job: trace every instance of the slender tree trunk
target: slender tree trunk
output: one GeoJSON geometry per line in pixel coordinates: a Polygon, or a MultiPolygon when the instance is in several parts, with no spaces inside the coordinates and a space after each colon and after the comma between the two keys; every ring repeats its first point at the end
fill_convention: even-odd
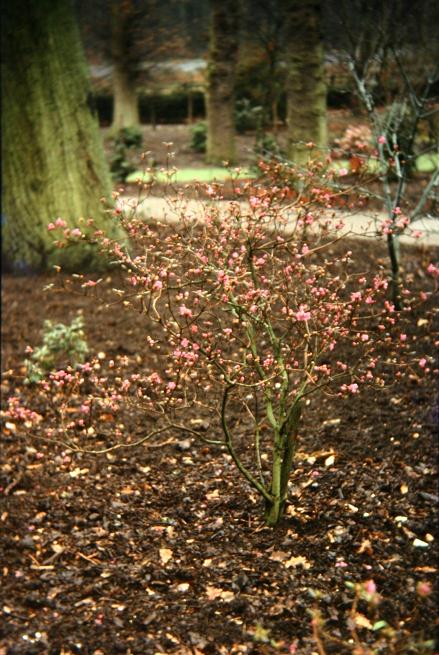
{"type": "Polygon", "coordinates": [[[282,0],[286,3],[288,60],[289,70],[287,85],[287,113],[289,156],[294,162],[300,165],[305,164],[309,157],[310,149],[304,144],[311,142],[323,149],[327,146],[326,102],[326,88],[324,76],[324,57],[320,34],[319,17],[320,0],[282,0]]]}
{"type": "Polygon", "coordinates": [[[92,216],[97,227],[111,232],[112,224],[103,210],[100,198],[111,194],[111,185],[98,128],[97,118],[92,114],[87,69],[69,0],[17,0],[3,5],[2,26],[2,90],[3,236],[2,254],[5,265],[16,270],[28,271],[47,269],[57,263],[70,270],[96,267],[98,261],[93,248],[84,244],[61,250],[53,246],[54,240],[46,225],[61,216],[72,227],[92,216]]]}
{"type": "Polygon", "coordinates": [[[234,111],[235,98],[234,94],[235,72],[238,48],[238,36],[239,19],[238,2],[234,0],[212,0],[212,15],[208,72],[207,105],[207,126],[208,126],[206,159],[208,163],[220,164],[225,161],[232,163],[236,161],[235,144],[234,111]]]}
{"type": "Polygon", "coordinates": [[[132,127],[140,127],[140,122],[138,100],[138,96],[135,84],[125,68],[116,62],[113,67],[113,121],[112,126],[115,131],[125,128],[132,127]]]}
{"type": "Polygon", "coordinates": [[[121,129],[140,126],[139,105],[138,101],[136,59],[132,57],[132,32],[130,28],[130,22],[132,18],[132,6],[130,2],[124,4],[119,0],[112,0],[111,11],[112,9],[111,53],[113,65],[113,122],[112,127],[115,132],[121,129]]]}
{"type": "Polygon", "coordinates": [[[280,432],[275,434],[272,469],[272,479],[270,492],[273,498],[272,502],[266,502],[265,519],[267,525],[276,526],[283,515],[288,492],[288,483],[297,443],[297,436],[302,410],[302,404],[299,400],[292,408],[290,415],[288,419],[280,432]]]}

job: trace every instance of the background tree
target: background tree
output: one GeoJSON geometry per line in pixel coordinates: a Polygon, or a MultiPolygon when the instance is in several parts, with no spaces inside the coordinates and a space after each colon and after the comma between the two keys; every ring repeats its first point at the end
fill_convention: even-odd
{"type": "Polygon", "coordinates": [[[253,98],[263,106],[264,112],[264,121],[267,125],[271,119],[273,129],[276,133],[278,125],[278,108],[279,100],[285,86],[285,4],[280,0],[246,0],[243,5],[243,34],[238,66],[238,75],[243,84],[248,84],[251,78],[251,91],[253,98]]]}
{"type": "Polygon", "coordinates": [[[137,49],[136,33],[139,29],[138,23],[145,18],[131,0],[112,0],[111,5],[111,59],[113,66],[113,129],[118,130],[130,127],[136,127],[140,125],[137,86],[139,60],[137,49]]]}
{"type": "Polygon", "coordinates": [[[175,0],[163,4],[156,0],[97,0],[92,3],[82,0],[77,0],[78,13],[86,49],[89,60],[112,65],[113,103],[113,127],[115,131],[140,125],[139,108],[139,88],[150,80],[151,73],[161,60],[184,53],[187,39],[184,29],[184,20],[188,13],[183,11],[175,0]]]}
{"type": "Polygon", "coordinates": [[[238,51],[238,35],[240,15],[238,3],[234,0],[212,0],[211,5],[212,9],[208,72],[207,99],[206,103],[208,132],[207,137],[207,162],[220,164],[224,161],[235,163],[235,136],[234,123],[235,95],[234,91],[235,73],[238,51]]]}
{"type": "Polygon", "coordinates": [[[309,150],[306,146],[306,142],[312,142],[321,148],[325,148],[327,144],[326,99],[326,89],[324,67],[324,51],[321,37],[320,4],[319,0],[283,0],[285,21],[288,74],[286,91],[287,95],[288,153],[290,159],[298,164],[305,163],[309,156],[309,150]]]}
{"type": "Polygon", "coordinates": [[[427,214],[439,177],[439,169],[436,165],[414,205],[406,198],[407,182],[416,170],[417,159],[432,152],[439,153],[438,111],[439,57],[439,6],[429,0],[419,0],[413,3],[406,0],[391,0],[387,2],[356,0],[349,3],[341,2],[331,6],[333,22],[338,22],[340,36],[338,43],[355,85],[357,96],[369,120],[379,165],[379,177],[382,183],[382,198],[387,217],[383,230],[386,235],[391,271],[392,301],[397,309],[402,309],[399,236],[413,221],[427,214]]]}
{"type": "Polygon", "coordinates": [[[81,219],[93,218],[99,228],[107,225],[100,198],[111,193],[110,180],[96,121],[90,106],[90,93],[85,60],[80,46],[79,35],[69,0],[18,0],[3,5],[2,38],[2,108],[3,212],[3,257],[6,264],[18,270],[48,269],[52,263],[60,263],[69,270],[93,266],[93,250],[85,245],[64,250],[56,249],[46,227],[49,222],[61,216],[71,228],[81,219]]]}

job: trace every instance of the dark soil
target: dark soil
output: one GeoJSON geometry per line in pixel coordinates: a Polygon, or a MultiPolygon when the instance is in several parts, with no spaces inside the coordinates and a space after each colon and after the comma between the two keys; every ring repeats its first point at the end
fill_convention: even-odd
{"type": "MultiPolygon", "coordinates": [[[[173,433],[141,448],[120,450],[103,457],[66,452],[61,446],[31,439],[22,427],[7,420],[3,427],[0,478],[2,555],[0,654],[35,654],[154,655],[158,653],[203,655],[241,653],[266,654],[354,653],[348,620],[354,594],[345,584],[373,579],[383,600],[374,610],[361,601],[356,611],[372,620],[384,619],[395,632],[377,653],[425,653],[433,651],[420,643],[433,638],[435,605],[432,594],[423,598],[417,591],[418,583],[432,583],[437,572],[436,547],[438,536],[435,520],[437,499],[435,430],[438,421],[433,378],[414,374],[405,376],[393,386],[346,401],[312,400],[305,413],[286,516],[275,531],[264,526],[260,502],[237,474],[225,452],[173,433]],[[320,632],[324,648],[313,639],[310,610],[319,610],[325,623],[320,632]]],[[[25,346],[40,344],[43,319],[70,321],[80,309],[84,311],[87,339],[92,353],[99,352],[104,373],[110,360],[125,355],[128,373],[149,365],[141,342],[151,329],[143,316],[105,309],[118,275],[110,275],[98,296],[86,292],[76,295],[44,289],[52,281],[59,287],[60,277],[5,277],[3,284],[3,398],[14,393],[34,403],[32,387],[23,386],[25,346]]],[[[415,352],[433,356],[435,308],[432,303],[423,305],[411,320],[410,336],[415,352]]],[[[432,253],[409,249],[404,254],[407,270],[420,290],[429,286],[422,272],[432,253]]],[[[354,255],[372,268],[383,254],[378,245],[353,243],[354,255]]],[[[143,432],[135,414],[123,415],[124,436],[143,432]]],[[[358,638],[364,645],[385,638],[366,627],[357,627],[358,638]]]]}

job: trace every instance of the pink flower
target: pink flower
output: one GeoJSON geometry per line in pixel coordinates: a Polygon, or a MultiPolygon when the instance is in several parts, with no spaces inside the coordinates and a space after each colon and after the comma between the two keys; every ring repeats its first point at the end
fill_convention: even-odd
{"type": "Polygon", "coordinates": [[[384,135],[380,135],[377,140],[379,144],[385,144],[386,142],[386,137],[384,135]]]}
{"type": "Polygon", "coordinates": [[[351,384],[347,386],[347,390],[351,392],[353,394],[355,394],[359,392],[358,384],[354,383],[351,384]]]}
{"type": "Polygon", "coordinates": [[[72,228],[70,235],[74,237],[81,237],[82,235],[82,233],[80,229],[78,228],[74,228],[73,230],[72,228]]]}
{"type": "Polygon", "coordinates": [[[58,217],[55,222],[55,226],[58,227],[64,228],[67,227],[67,222],[62,219],[58,217]]]}
{"type": "Polygon", "coordinates": [[[156,280],[153,285],[153,289],[156,290],[161,290],[163,286],[163,284],[160,280],[156,280]]]}
{"type": "Polygon", "coordinates": [[[188,317],[192,316],[192,311],[184,305],[180,305],[179,310],[178,309],[180,316],[188,316],[188,317]]]}
{"type": "Polygon", "coordinates": [[[439,275],[439,268],[435,267],[431,262],[427,268],[427,272],[432,275],[436,277],[438,277],[439,275]]]}
{"type": "Polygon", "coordinates": [[[155,384],[157,385],[161,384],[162,381],[160,376],[157,372],[153,372],[148,378],[148,379],[151,384],[155,384]]]}
{"type": "Polygon", "coordinates": [[[421,368],[425,368],[426,364],[427,364],[427,360],[425,358],[421,358],[419,361],[419,365],[421,368]]]}
{"type": "Polygon", "coordinates": [[[365,342],[369,340],[369,335],[367,334],[362,334],[361,337],[361,341],[365,342]]]}
{"type": "Polygon", "coordinates": [[[348,170],[345,168],[341,168],[338,170],[338,174],[340,177],[348,175],[348,170]]]}
{"type": "Polygon", "coordinates": [[[176,383],[174,381],[170,381],[167,385],[167,390],[169,391],[173,391],[176,387],[176,383]]]}
{"type": "Polygon", "coordinates": [[[363,584],[363,587],[366,592],[367,593],[371,595],[375,594],[377,590],[376,584],[375,584],[374,580],[370,579],[363,584]]]}
{"type": "Polygon", "coordinates": [[[419,596],[424,597],[430,596],[432,592],[432,588],[429,582],[422,581],[417,584],[416,589],[417,592],[419,596]]]}
{"type": "Polygon", "coordinates": [[[400,342],[401,340],[403,342],[407,340],[407,335],[405,334],[400,334],[400,342]]]}
{"type": "Polygon", "coordinates": [[[55,224],[53,223],[49,223],[47,226],[47,230],[50,231],[55,230],[56,228],[55,224]]]}
{"type": "Polygon", "coordinates": [[[308,311],[306,311],[306,307],[302,305],[299,310],[300,311],[296,312],[295,317],[297,321],[306,321],[310,319],[312,314],[308,311]]]}
{"type": "Polygon", "coordinates": [[[355,292],[351,293],[351,301],[357,301],[361,300],[362,296],[362,294],[359,290],[358,292],[355,292]]]}

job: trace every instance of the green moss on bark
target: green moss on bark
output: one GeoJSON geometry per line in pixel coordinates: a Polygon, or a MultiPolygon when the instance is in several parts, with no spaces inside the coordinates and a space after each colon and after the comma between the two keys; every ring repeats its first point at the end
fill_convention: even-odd
{"type": "Polygon", "coordinates": [[[287,103],[288,147],[290,159],[300,165],[305,164],[311,152],[305,143],[312,142],[322,149],[327,147],[326,96],[326,88],[324,70],[324,55],[320,32],[320,3],[316,0],[284,0],[286,4],[288,57],[287,103]]]}
{"type": "Polygon", "coordinates": [[[225,161],[234,164],[236,159],[235,144],[234,108],[235,100],[234,92],[235,76],[235,71],[238,49],[238,30],[239,16],[238,3],[234,0],[213,0],[212,5],[212,17],[208,73],[208,85],[206,103],[208,132],[206,162],[213,164],[221,164],[225,161]]]}
{"type": "Polygon", "coordinates": [[[45,270],[57,263],[67,270],[92,269],[101,264],[92,246],[80,243],[76,246],[60,250],[54,246],[53,233],[48,232],[46,225],[60,215],[70,227],[77,226],[79,219],[94,218],[96,229],[103,229],[113,236],[117,235],[115,225],[104,211],[100,198],[110,196],[111,184],[98,129],[97,117],[92,114],[87,68],[71,6],[69,0],[19,0],[6,4],[3,10],[2,37],[2,112],[3,208],[3,236],[2,255],[6,265],[19,270],[45,270]]]}

